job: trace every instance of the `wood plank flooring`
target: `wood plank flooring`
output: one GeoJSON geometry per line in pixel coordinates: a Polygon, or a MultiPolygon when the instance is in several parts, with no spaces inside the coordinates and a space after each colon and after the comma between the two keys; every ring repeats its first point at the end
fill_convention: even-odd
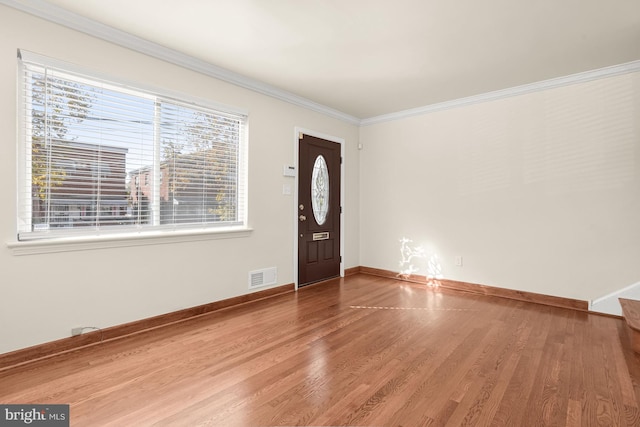
{"type": "Polygon", "coordinates": [[[250,426],[283,425],[430,426],[640,426],[640,357],[631,350],[624,320],[575,311],[480,295],[467,294],[359,274],[210,314],[179,323],[0,372],[0,403],[70,403],[71,426],[250,426]]]}

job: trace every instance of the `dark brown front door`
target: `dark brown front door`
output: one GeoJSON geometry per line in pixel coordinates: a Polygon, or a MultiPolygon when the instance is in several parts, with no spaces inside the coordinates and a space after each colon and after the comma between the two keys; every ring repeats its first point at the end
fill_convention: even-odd
{"type": "Polygon", "coordinates": [[[301,135],[299,143],[298,236],[298,282],[300,286],[335,277],[340,276],[340,184],[341,164],[340,144],[307,135],[301,135]]]}

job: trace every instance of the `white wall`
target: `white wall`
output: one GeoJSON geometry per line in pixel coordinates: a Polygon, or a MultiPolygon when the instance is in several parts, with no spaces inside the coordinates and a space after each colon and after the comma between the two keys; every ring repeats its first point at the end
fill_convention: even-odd
{"type": "Polygon", "coordinates": [[[345,268],[359,265],[400,271],[400,238],[409,238],[426,252],[426,258],[412,260],[419,274],[427,274],[427,260],[436,255],[444,278],[586,300],[593,300],[640,281],[640,72],[380,124],[358,127],[181,68],[4,7],[0,6],[0,195],[0,239],[6,243],[16,242],[16,49],[21,48],[121,78],[205,98],[249,111],[249,224],[254,230],[249,237],[110,249],[18,256],[0,244],[0,354],[68,336],[73,326],[111,326],[247,293],[247,272],[253,269],[277,266],[278,285],[293,283],[294,198],[282,195],[282,184],[294,182],[282,176],[282,165],[294,163],[293,131],[296,126],[345,139],[345,268]],[[454,266],[454,256],[463,256],[463,267],[454,266]],[[356,150],[359,138],[365,148],[356,150]]]}
{"type": "Polygon", "coordinates": [[[7,244],[16,241],[16,50],[20,48],[99,71],[107,75],[208,99],[249,111],[249,226],[255,230],[249,237],[230,239],[20,256],[16,256],[4,245],[0,245],[0,353],[6,352],[69,336],[71,327],[92,326],[106,327],[248,293],[247,277],[250,270],[274,266],[278,268],[278,285],[293,283],[293,240],[294,219],[293,197],[282,195],[282,185],[294,181],[283,176],[283,165],[294,163],[294,129],[296,126],[345,139],[345,243],[344,264],[346,268],[359,265],[359,160],[357,127],[287,103],[279,101],[117,46],[33,17],[0,5],[0,183],[0,200],[4,201],[0,214],[0,239],[7,244]]]}
{"type": "Polygon", "coordinates": [[[640,281],[640,73],[634,73],[373,125],[361,127],[361,248],[360,259],[363,266],[399,271],[401,237],[412,239],[414,247],[422,247],[428,258],[414,261],[420,275],[427,275],[427,259],[435,254],[439,258],[443,278],[584,300],[592,300],[640,281]],[[454,266],[455,256],[463,256],[463,267],[454,266]]]}

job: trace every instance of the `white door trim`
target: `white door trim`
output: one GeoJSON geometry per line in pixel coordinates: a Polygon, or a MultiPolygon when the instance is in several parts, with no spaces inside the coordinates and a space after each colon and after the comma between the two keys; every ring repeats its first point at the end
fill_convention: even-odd
{"type": "MultiPolygon", "coordinates": [[[[299,187],[299,136],[301,133],[307,135],[323,139],[340,144],[341,159],[344,159],[345,145],[345,140],[342,138],[326,134],[298,126],[294,127],[294,163],[296,172],[295,179],[295,186],[293,194],[293,258],[294,256],[293,265],[295,290],[299,288],[298,265],[298,207],[299,203],[298,199],[299,187]]],[[[344,215],[345,213],[344,208],[345,204],[344,202],[345,186],[344,182],[345,170],[345,162],[341,160],[340,204],[343,209],[340,218],[340,256],[342,261],[340,263],[340,276],[344,278],[344,215]]]]}

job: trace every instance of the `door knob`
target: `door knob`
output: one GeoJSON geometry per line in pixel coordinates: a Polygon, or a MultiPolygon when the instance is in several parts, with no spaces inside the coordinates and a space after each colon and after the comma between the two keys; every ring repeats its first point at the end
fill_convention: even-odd
{"type": "Polygon", "coordinates": [[[306,216],[305,215],[301,215],[300,214],[299,219],[301,222],[306,220],[306,216]]]}

